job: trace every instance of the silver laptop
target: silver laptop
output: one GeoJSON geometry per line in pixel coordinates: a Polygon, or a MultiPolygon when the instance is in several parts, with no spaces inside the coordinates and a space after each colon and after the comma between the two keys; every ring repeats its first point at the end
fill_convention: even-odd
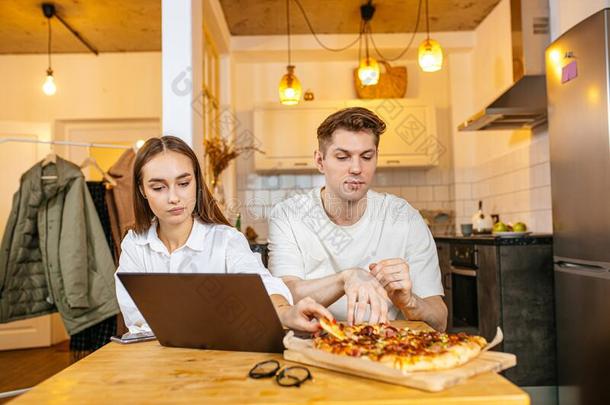
{"type": "Polygon", "coordinates": [[[283,349],[284,330],[259,274],[200,274],[134,273],[119,273],[118,276],[162,346],[238,351],[280,353],[283,349]]]}

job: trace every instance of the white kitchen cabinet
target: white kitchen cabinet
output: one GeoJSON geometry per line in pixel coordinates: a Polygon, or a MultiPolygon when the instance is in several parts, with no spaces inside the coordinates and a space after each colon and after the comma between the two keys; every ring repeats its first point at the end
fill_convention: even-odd
{"type": "Polygon", "coordinates": [[[386,122],[386,131],[380,136],[378,167],[430,167],[438,164],[439,147],[436,129],[436,121],[434,108],[417,100],[407,99],[385,99],[359,100],[350,100],[345,103],[347,107],[360,106],[370,109],[386,122]]]}
{"type": "Polygon", "coordinates": [[[387,126],[386,132],[380,138],[378,167],[428,167],[438,164],[438,149],[434,109],[416,100],[402,99],[381,99],[379,100],[353,100],[310,102],[303,102],[296,106],[284,106],[278,103],[271,103],[258,106],[254,109],[254,134],[265,154],[255,154],[255,170],[260,171],[305,171],[315,169],[313,153],[317,146],[317,128],[326,117],[334,112],[346,107],[359,106],[371,109],[385,121],[387,126]]]}
{"type": "Polygon", "coordinates": [[[344,107],[345,103],[313,102],[308,102],[293,106],[285,106],[278,103],[268,104],[255,108],[254,113],[254,134],[265,154],[255,153],[255,169],[263,171],[286,171],[309,170],[315,169],[313,154],[317,147],[317,128],[327,116],[344,107]]]}

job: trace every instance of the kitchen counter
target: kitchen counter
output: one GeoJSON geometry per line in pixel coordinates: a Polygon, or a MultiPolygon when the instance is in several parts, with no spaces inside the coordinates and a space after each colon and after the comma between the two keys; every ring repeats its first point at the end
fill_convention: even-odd
{"type": "Polygon", "coordinates": [[[502,237],[494,236],[491,234],[486,235],[480,235],[467,237],[460,235],[435,235],[434,238],[436,242],[460,243],[472,243],[484,245],[493,245],[510,246],[529,245],[552,244],[552,234],[532,234],[522,237],[502,237]]]}
{"type": "MultiPolygon", "coordinates": [[[[283,360],[280,354],[253,353],[172,348],[160,346],[157,341],[124,345],[111,343],[40,384],[14,400],[11,404],[74,403],[272,403],[327,403],[374,404],[378,403],[397,404],[401,403],[418,404],[529,404],[529,397],[525,392],[498,374],[491,372],[476,376],[463,383],[441,392],[431,393],[343,374],[309,366],[314,379],[298,387],[281,387],[272,379],[253,380],[247,377],[249,369],[258,362],[275,358],[283,365],[294,364],[283,360]]],[[[416,328],[426,328],[424,323],[399,321],[399,325],[407,325],[416,328]]]]}

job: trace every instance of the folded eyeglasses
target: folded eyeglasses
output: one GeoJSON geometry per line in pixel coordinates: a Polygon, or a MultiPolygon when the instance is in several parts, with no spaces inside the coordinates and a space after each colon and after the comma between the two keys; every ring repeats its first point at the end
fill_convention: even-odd
{"type": "Polygon", "coordinates": [[[300,366],[291,366],[282,368],[277,360],[266,360],[268,361],[259,362],[249,371],[248,376],[254,379],[258,379],[275,377],[276,382],[281,386],[288,387],[298,387],[308,380],[312,379],[312,376],[310,372],[306,367],[300,366]]]}

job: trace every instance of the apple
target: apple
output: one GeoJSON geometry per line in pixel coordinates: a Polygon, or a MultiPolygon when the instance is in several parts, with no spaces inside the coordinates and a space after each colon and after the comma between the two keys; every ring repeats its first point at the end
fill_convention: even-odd
{"type": "Polygon", "coordinates": [[[513,228],[515,232],[523,232],[527,231],[527,227],[525,223],[521,222],[516,222],[518,223],[514,224],[513,228]]]}
{"type": "Polygon", "coordinates": [[[508,230],[507,225],[500,221],[493,225],[493,232],[505,232],[508,230]]]}

